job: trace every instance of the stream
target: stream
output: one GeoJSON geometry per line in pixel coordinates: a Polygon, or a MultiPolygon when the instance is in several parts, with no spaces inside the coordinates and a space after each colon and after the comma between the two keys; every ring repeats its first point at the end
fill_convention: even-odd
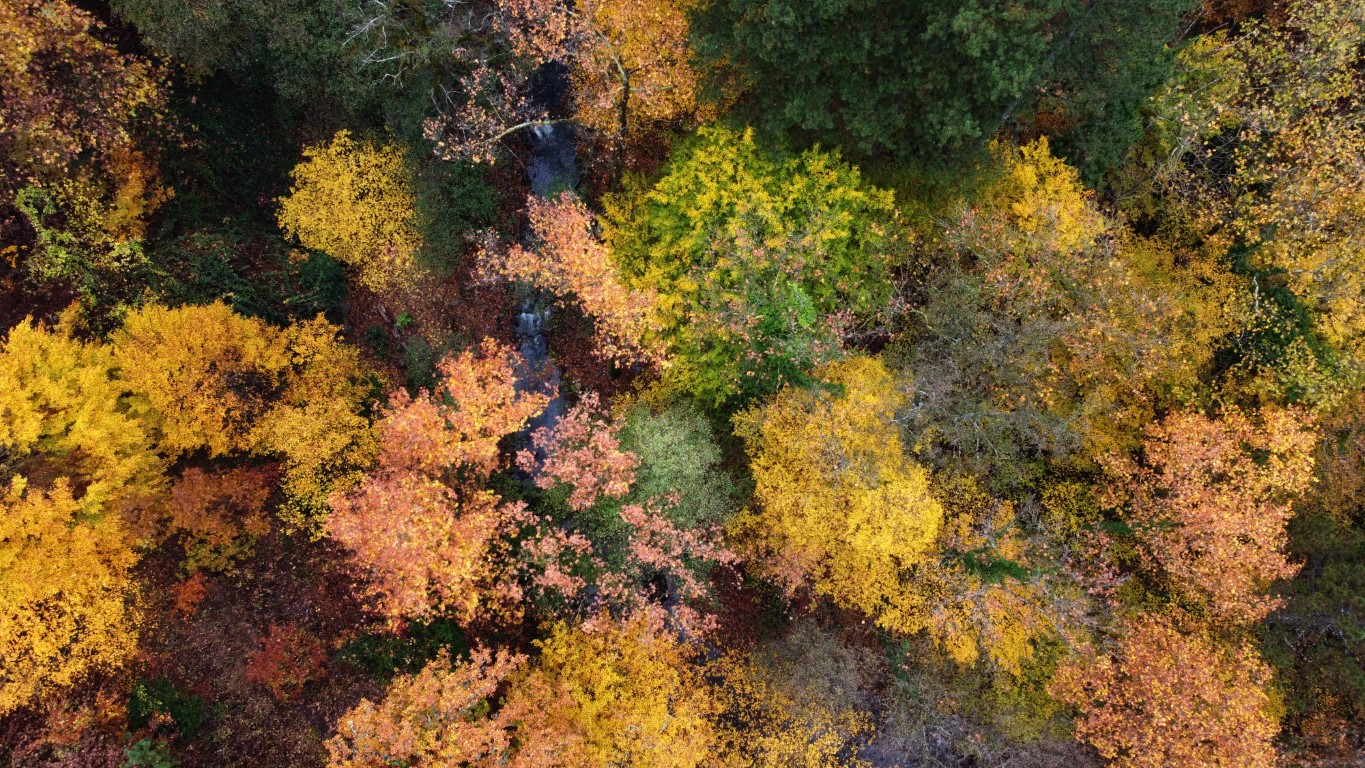
{"type": "MultiPolygon", "coordinates": [[[[559,394],[560,370],[548,353],[544,330],[552,309],[549,297],[542,291],[525,288],[520,290],[521,304],[516,326],[521,364],[516,373],[517,391],[543,393],[551,398],[545,409],[528,423],[523,440],[538,428],[552,428],[565,412],[565,405],[559,394]]],[[[576,157],[576,140],[573,124],[560,123],[533,127],[529,140],[531,154],[526,168],[533,194],[546,199],[555,191],[576,189],[579,179],[576,157]]],[[[532,101],[550,115],[559,110],[568,89],[568,75],[552,64],[544,66],[533,82],[532,101]]],[[[522,246],[534,248],[534,234],[527,229],[522,246]]],[[[539,460],[546,458],[537,451],[539,460]]]]}

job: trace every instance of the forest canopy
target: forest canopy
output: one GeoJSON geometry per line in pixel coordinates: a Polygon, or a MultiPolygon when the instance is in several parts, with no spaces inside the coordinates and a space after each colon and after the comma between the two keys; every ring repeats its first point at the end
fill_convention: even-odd
{"type": "Polygon", "coordinates": [[[0,0],[0,768],[1327,768],[1365,760],[1365,0],[0,0]]]}

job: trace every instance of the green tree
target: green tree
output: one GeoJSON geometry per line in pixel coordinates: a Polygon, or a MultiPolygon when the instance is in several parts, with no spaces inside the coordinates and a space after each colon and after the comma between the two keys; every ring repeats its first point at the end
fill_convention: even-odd
{"type": "Polygon", "coordinates": [[[842,161],[838,154],[813,150],[795,155],[761,149],[751,133],[710,126],[677,152],[656,184],[638,197],[615,199],[609,206],[605,235],[627,280],[656,291],[663,337],[673,357],[667,375],[670,381],[711,404],[771,392],[787,381],[799,381],[812,366],[837,358],[844,335],[854,323],[871,321],[891,297],[895,217],[892,193],[865,184],[858,169],[842,161]]]}
{"type": "Polygon", "coordinates": [[[901,157],[924,157],[981,147],[1005,123],[1034,115],[1040,93],[1049,92],[1050,111],[1060,111],[1084,162],[1119,159],[1112,144],[1130,141],[1138,135],[1135,113],[1148,92],[1163,81],[1172,61],[1167,44],[1175,39],[1187,0],[1151,0],[1119,3],[1090,0],[953,0],[900,0],[891,3],[860,0],[716,0],[694,22],[699,56],[711,66],[712,84],[728,101],[742,99],[756,119],[772,129],[845,145],[862,153],[890,152],[901,157]]]}

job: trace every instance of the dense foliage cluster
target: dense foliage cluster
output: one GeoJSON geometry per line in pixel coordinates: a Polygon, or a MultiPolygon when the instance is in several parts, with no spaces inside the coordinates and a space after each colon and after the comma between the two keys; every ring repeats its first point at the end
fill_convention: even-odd
{"type": "Polygon", "coordinates": [[[38,0],[0,0],[0,768],[930,768],[1277,768],[1361,765],[1365,753],[1365,0],[38,0]]]}

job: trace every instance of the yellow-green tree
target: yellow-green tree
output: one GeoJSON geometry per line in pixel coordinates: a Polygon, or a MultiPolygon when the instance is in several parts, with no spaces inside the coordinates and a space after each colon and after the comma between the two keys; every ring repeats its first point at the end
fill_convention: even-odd
{"type": "Polygon", "coordinates": [[[1106,451],[1135,444],[1163,398],[1179,402],[1198,387],[1202,370],[1229,324],[1223,312],[1233,280],[1203,264],[1184,265],[1176,254],[1140,238],[1104,216],[1074,170],[1052,155],[1045,140],[1017,148],[997,145],[994,150],[1004,175],[944,229],[943,241],[953,249],[930,284],[921,333],[906,351],[918,385],[917,404],[906,423],[921,455],[938,466],[953,465],[989,478],[999,488],[1031,481],[1045,460],[1088,464],[1106,451]]]}
{"type": "Polygon", "coordinates": [[[329,144],[305,148],[303,161],[293,169],[293,186],[289,196],[281,198],[277,221],[288,236],[297,237],[304,246],[325,252],[356,270],[359,283],[376,291],[391,287],[409,275],[422,242],[416,223],[416,196],[411,187],[402,147],[353,140],[347,130],[339,131],[329,144]]]}
{"type": "Polygon", "coordinates": [[[1365,35],[1365,4],[1358,0],[1297,0],[1267,20],[1248,20],[1234,36],[1221,32],[1203,37],[1181,54],[1181,74],[1153,105],[1157,118],[1149,130],[1153,176],[1168,199],[1164,207],[1172,220],[1187,228],[1217,256],[1234,249],[1246,254],[1248,265],[1291,290],[1309,312],[1316,331],[1333,344],[1359,353],[1365,332],[1365,281],[1361,280],[1365,209],[1365,99],[1362,87],[1362,39],[1365,35]]]}
{"type": "Polygon", "coordinates": [[[737,416],[737,431],[747,443],[754,480],[756,509],[740,514],[733,529],[766,571],[792,590],[808,584],[840,605],[863,611],[888,630],[909,634],[925,626],[923,596],[910,581],[913,568],[928,558],[943,519],[942,505],[931,495],[928,472],[906,457],[895,417],[907,398],[884,363],[878,358],[856,357],[817,370],[817,384],[809,389],[787,386],[767,404],[737,416]]]}

